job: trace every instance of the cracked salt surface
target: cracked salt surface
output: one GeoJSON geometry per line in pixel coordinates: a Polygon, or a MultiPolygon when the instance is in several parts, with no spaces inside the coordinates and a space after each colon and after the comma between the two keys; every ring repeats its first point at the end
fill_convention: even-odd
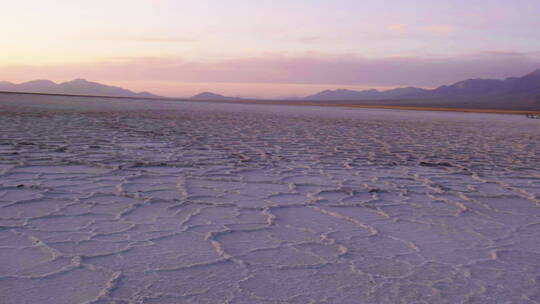
{"type": "Polygon", "coordinates": [[[0,98],[0,303],[439,303],[540,303],[540,124],[522,117],[498,115],[199,103],[152,102],[124,100],[6,95],[0,98]]]}

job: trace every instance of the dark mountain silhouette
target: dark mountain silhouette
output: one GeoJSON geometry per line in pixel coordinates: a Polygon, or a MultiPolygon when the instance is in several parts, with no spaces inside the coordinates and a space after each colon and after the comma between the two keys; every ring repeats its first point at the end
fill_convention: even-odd
{"type": "MultiPolygon", "coordinates": [[[[335,104],[349,104],[419,106],[465,108],[514,109],[540,109],[540,69],[521,77],[512,77],[501,80],[489,79],[470,79],[428,90],[414,87],[399,88],[385,91],[373,90],[356,91],[343,89],[337,90],[327,90],[307,97],[289,100],[300,101],[304,100],[319,103],[331,102],[335,104]]],[[[0,83],[0,91],[15,92],[102,96],[121,97],[154,98],[161,97],[147,92],[136,93],[132,91],[118,87],[105,85],[81,79],[79,79],[58,84],[48,80],[36,80],[19,84],[2,81],[0,83]]],[[[190,98],[190,100],[226,101],[242,100],[239,98],[229,97],[209,92],[203,92],[190,98]]]]}
{"type": "Polygon", "coordinates": [[[348,90],[344,89],[330,90],[326,90],[321,92],[304,98],[306,100],[374,100],[397,99],[407,96],[422,94],[428,90],[412,87],[407,88],[399,88],[385,91],[381,91],[373,89],[360,91],[348,90]]]}
{"type": "Polygon", "coordinates": [[[407,88],[400,88],[386,91],[370,90],[361,91],[341,90],[328,90],[303,98],[307,100],[348,101],[353,100],[360,101],[364,100],[419,99],[425,99],[442,98],[446,99],[453,98],[498,97],[511,98],[515,100],[531,100],[540,98],[540,69],[521,77],[513,77],[502,80],[488,79],[470,79],[458,82],[451,85],[444,85],[435,89],[429,90],[411,87],[407,88]]]}
{"type": "Polygon", "coordinates": [[[442,86],[429,92],[428,97],[447,97],[460,96],[483,95],[519,94],[540,94],[540,69],[521,77],[513,77],[502,80],[484,79],[471,79],[459,82],[449,86],[442,86]]]}
{"type": "Polygon", "coordinates": [[[407,87],[405,88],[398,88],[385,91],[382,92],[384,99],[397,99],[409,96],[412,96],[422,94],[428,90],[420,88],[414,87],[407,87]]]}
{"type": "Polygon", "coordinates": [[[14,85],[18,90],[32,92],[39,92],[43,91],[45,92],[53,90],[57,85],[57,84],[51,81],[47,80],[35,80],[27,82],[16,85],[14,85]]]}
{"type": "Polygon", "coordinates": [[[229,97],[213,93],[209,92],[204,92],[202,93],[201,93],[191,97],[190,99],[193,100],[237,100],[240,98],[230,97],[229,97]]]}
{"type": "Polygon", "coordinates": [[[304,99],[309,100],[370,100],[377,99],[380,92],[376,90],[372,90],[356,91],[344,89],[338,89],[336,90],[326,90],[310,96],[305,97],[304,99]]]}
{"type": "Polygon", "coordinates": [[[98,83],[89,81],[82,79],[77,79],[59,84],[48,80],[35,80],[19,84],[15,84],[8,82],[0,82],[0,91],[20,92],[29,93],[64,94],[73,95],[113,96],[114,97],[132,97],[155,98],[160,96],[145,92],[136,93],[132,91],[118,87],[105,85],[98,83]]]}

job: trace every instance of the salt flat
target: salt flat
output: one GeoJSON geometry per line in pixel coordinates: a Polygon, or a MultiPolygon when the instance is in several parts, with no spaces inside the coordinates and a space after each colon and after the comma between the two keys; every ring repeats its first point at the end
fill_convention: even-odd
{"type": "Polygon", "coordinates": [[[1,95],[0,99],[0,293],[3,303],[447,303],[540,303],[540,122],[519,116],[260,105],[160,102],[44,96],[1,95]]]}

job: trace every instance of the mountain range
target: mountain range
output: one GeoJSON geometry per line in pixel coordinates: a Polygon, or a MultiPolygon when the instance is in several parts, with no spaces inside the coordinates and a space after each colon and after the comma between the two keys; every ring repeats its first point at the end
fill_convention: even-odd
{"type": "Polygon", "coordinates": [[[224,100],[222,101],[229,100],[237,100],[241,98],[230,97],[224,96],[222,95],[209,92],[204,92],[191,97],[189,98],[192,100],[224,100]]]}
{"type": "Polygon", "coordinates": [[[385,91],[381,91],[374,89],[365,90],[361,91],[356,91],[344,89],[330,90],[326,90],[313,95],[308,96],[301,99],[308,100],[322,100],[326,101],[331,100],[376,100],[399,99],[403,98],[405,96],[413,96],[423,94],[429,90],[413,87],[408,87],[406,88],[399,88],[385,91]]]}
{"type": "Polygon", "coordinates": [[[155,98],[161,97],[144,91],[138,93],[118,87],[105,85],[98,83],[89,81],[82,79],[76,79],[71,81],[59,83],[58,84],[49,80],[36,80],[18,84],[7,82],[0,82],[0,91],[32,93],[57,94],[78,95],[106,96],[121,97],[155,98]]]}
{"type": "Polygon", "coordinates": [[[375,100],[394,100],[398,99],[402,100],[442,98],[461,98],[504,96],[511,96],[523,98],[540,98],[540,69],[521,77],[513,77],[502,80],[488,79],[470,79],[458,82],[451,85],[444,85],[432,90],[413,87],[401,88],[384,91],[372,90],[356,91],[343,89],[333,90],[327,90],[302,98],[303,100],[322,101],[352,101],[375,100]]]}
{"type": "MultiPolygon", "coordinates": [[[[540,108],[540,69],[521,77],[512,77],[501,80],[491,79],[470,79],[458,82],[451,85],[444,85],[434,89],[425,89],[414,87],[400,88],[382,91],[373,89],[369,90],[357,91],[344,89],[332,90],[327,90],[306,97],[293,99],[297,101],[305,101],[321,103],[331,102],[335,104],[366,104],[389,105],[419,106],[495,108],[513,109],[511,108],[535,109],[540,108]]],[[[126,97],[149,98],[163,98],[151,93],[143,92],[138,93],[118,87],[105,85],[81,79],[76,79],[68,82],[58,83],[47,80],[36,80],[19,84],[15,84],[8,82],[0,82],[0,91],[34,93],[126,97]]],[[[203,92],[188,99],[199,101],[227,101],[240,100],[240,98],[225,96],[209,92],[203,92]]]]}

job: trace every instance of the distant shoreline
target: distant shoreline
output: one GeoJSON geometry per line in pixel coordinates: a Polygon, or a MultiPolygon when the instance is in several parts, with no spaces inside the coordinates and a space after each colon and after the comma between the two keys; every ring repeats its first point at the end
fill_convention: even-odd
{"type": "Polygon", "coordinates": [[[501,109],[479,108],[448,107],[426,106],[414,106],[362,104],[342,103],[315,102],[311,101],[295,100],[266,100],[246,99],[224,100],[195,100],[187,98],[177,98],[159,97],[155,98],[149,97],[135,97],[113,96],[91,95],[69,94],[39,93],[0,91],[0,95],[26,95],[49,96],[74,97],[93,98],[119,99],[168,101],[185,102],[205,102],[220,103],[251,104],[283,105],[288,106],[308,106],[329,107],[352,108],[375,109],[401,110],[414,111],[434,111],[449,112],[472,113],[505,114],[521,115],[530,114],[540,114],[540,110],[515,110],[501,109]]]}
{"type": "Polygon", "coordinates": [[[450,112],[473,113],[509,114],[517,115],[534,114],[540,114],[540,110],[518,110],[496,109],[466,108],[457,108],[426,106],[410,106],[388,105],[376,105],[342,104],[320,103],[316,103],[309,101],[290,101],[284,100],[280,101],[260,100],[198,100],[194,102],[209,102],[232,103],[263,104],[294,106],[307,106],[330,107],[353,108],[376,109],[401,110],[418,111],[435,111],[450,112]]]}

